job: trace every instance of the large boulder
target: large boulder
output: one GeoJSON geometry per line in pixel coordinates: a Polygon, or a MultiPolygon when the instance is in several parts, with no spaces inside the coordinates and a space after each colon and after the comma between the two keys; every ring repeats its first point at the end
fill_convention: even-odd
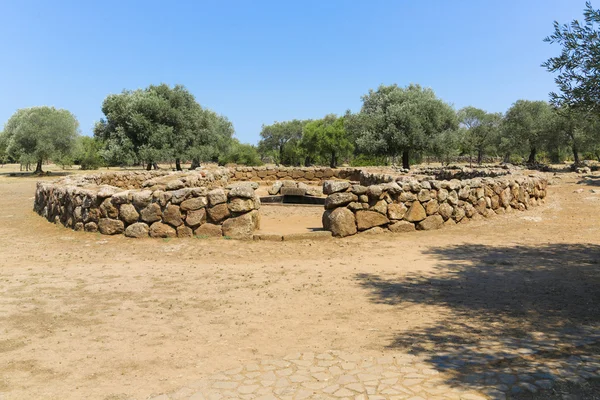
{"type": "Polygon", "coordinates": [[[378,212],[365,210],[361,210],[356,212],[356,217],[357,227],[359,231],[365,230],[373,227],[387,224],[391,221],[384,215],[378,212]]]}
{"type": "Polygon", "coordinates": [[[141,238],[148,237],[149,235],[149,226],[145,223],[141,222],[137,222],[130,225],[126,228],[125,232],[125,236],[133,238],[141,238]]]}
{"type": "Polygon", "coordinates": [[[323,193],[327,195],[345,191],[350,187],[350,183],[346,181],[345,181],[326,180],[323,184],[323,193]]]}
{"type": "Polygon", "coordinates": [[[191,211],[200,209],[206,206],[207,205],[207,201],[206,197],[196,197],[185,200],[181,203],[180,207],[182,211],[191,211]]]}
{"type": "Polygon", "coordinates": [[[203,207],[202,209],[192,211],[188,211],[185,221],[187,225],[193,228],[194,228],[200,225],[206,221],[206,211],[203,207]]]}
{"type": "Polygon", "coordinates": [[[132,199],[134,206],[140,209],[147,207],[151,202],[152,198],[152,191],[148,190],[141,190],[143,191],[135,192],[132,195],[132,199]]]}
{"type": "Polygon", "coordinates": [[[454,209],[450,204],[446,203],[442,203],[439,207],[438,209],[438,213],[442,216],[444,220],[449,220],[452,215],[454,209]]]}
{"type": "Polygon", "coordinates": [[[169,225],[161,222],[154,222],[150,227],[149,232],[149,236],[155,238],[172,238],[177,236],[176,230],[169,225]]]}
{"type": "Polygon", "coordinates": [[[133,205],[128,203],[126,204],[122,204],[120,207],[119,215],[120,219],[124,221],[127,224],[131,224],[138,221],[139,217],[139,213],[138,213],[133,205]]]}
{"type": "Polygon", "coordinates": [[[258,211],[254,210],[236,217],[229,218],[222,225],[223,235],[235,239],[252,239],[253,234],[258,225],[258,211]]]}
{"type": "Polygon", "coordinates": [[[114,219],[106,218],[100,218],[98,226],[99,231],[103,234],[108,235],[120,234],[124,232],[124,225],[123,221],[114,219]]]}
{"type": "Polygon", "coordinates": [[[388,229],[392,232],[396,233],[407,232],[415,231],[415,226],[413,223],[406,221],[398,221],[394,223],[393,223],[388,226],[388,229]]]}
{"type": "Polygon", "coordinates": [[[180,211],[180,207],[172,204],[171,204],[166,207],[163,213],[163,222],[171,225],[177,227],[183,224],[183,219],[180,211]]]}
{"type": "Polygon", "coordinates": [[[224,190],[220,188],[218,188],[208,192],[207,196],[210,206],[213,207],[219,204],[224,203],[227,201],[227,196],[224,190]]]}
{"type": "Polygon", "coordinates": [[[328,196],[325,201],[325,209],[332,209],[344,206],[350,203],[358,200],[358,197],[352,193],[347,192],[343,193],[335,193],[328,196]]]}
{"type": "Polygon", "coordinates": [[[254,189],[251,186],[247,185],[237,185],[239,186],[235,186],[229,191],[228,196],[230,198],[237,198],[235,197],[243,198],[247,198],[252,199],[255,195],[254,189]]]}
{"type": "Polygon", "coordinates": [[[140,211],[140,216],[141,220],[147,223],[152,223],[161,220],[162,215],[161,208],[158,203],[152,203],[140,211]]]}
{"type": "Polygon", "coordinates": [[[388,218],[392,220],[399,220],[403,219],[407,211],[407,207],[402,203],[392,203],[387,206],[387,210],[388,218]]]}
{"type": "Polygon", "coordinates": [[[435,199],[433,199],[426,203],[426,212],[428,216],[431,215],[435,214],[438,212],[439,208],[439,204],[437,200],[435,199]]]}
{"type": "Polygon", "coordinates": [[[111,198],[107,198],[101,203],[100,208],[100,210],[102,217],[107,218],[115,219],[118,218],[118,208],[112,203],[111,198]]]}
{"type": "Polygon", "coordinates": [[[338,208],[332,211],[325,211],[323,218],[323,222],[324,228],[330,230],[335,237],[343,237],[356,234],[357,230],[355,217],[353,212],[346,208],[338,208]]]}
{"type": "Polygon", "coordinates": [[[189,238],[193,237],[193,232],[192,228],[189,227],[184,225],[181,225],[176,229],[177,237],[182,238],[189,238]]]}
{"type": "Polygon", "coordinates": [[[277,195],[282,187],[282,185],[283,185],[281,181],[276,181],[272,186],[272,187],[268,189],[269,196],[270,195],[277,195]]]}
{"type": "Polygon", "coordinates": [[[222,203],[208,209],[208,215],[211,221],[216,223],[220,222],[226,218],[229,217],[230,213],[228,206],[226,203],[222,203]]]}
{"type": "Polygon", "coordinates": [[[221,237],[223,234],[222,229],[223,228],[219,225],[208,223],[204,223],[198,228],[194,231],[194,235],[201,237],[221,237]]]}
{"type": "Polygon", "coordinates": [[[234,198],[228,203],[228,207],[231,212],[245,212],[253,210],[255,207],[255,203],[253,199],[239,198],[234,198]]]}
{"type": "Polygon", "coordinates": [[[423,220],[427,217],[426,211],[419,201],[414,201],[404,217],[404,219],[410,222],[419,222],[423,220]]]}
{"type": "Polygon", "coordinates": [[[444,220],[441,215],[432,215],[419,222],[416,227],[419,230],[432,230],[441,228],[444,224],[444,220]]]}

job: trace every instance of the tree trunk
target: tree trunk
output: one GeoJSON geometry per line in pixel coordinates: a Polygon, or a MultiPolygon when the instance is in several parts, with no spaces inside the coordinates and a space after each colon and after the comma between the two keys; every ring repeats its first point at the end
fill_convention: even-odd
{"type": "Polygon", "coordinates": [[[335,152],[332,152],[331,155],[330,164],[330,168],[336,168],[336,156],[335,152]]]}
{"type": "Polygon", "coordinates": [[[578,149],[576,145],[573,145],[572,148],[574,158],[574,162],[576,165],[580,163],[579,154],[579,153],[578,149]]]}
{"type": "Polygon", "coordinates": [[[481,165],[483,160],[483,152],[482,150],[478,150],[477,161],[478,165],[481,165]]]}
{"type": "Polygon", "coordinates": [[[198,160],[194,159],[193,158],[190,168],[190,170],[193,170],[201,166],[200,165],[200,164],[198,160]]]}
{"type": "Polygon", "coordinates": [[[43,173],[42,168],[42,161],[41,159],[37,161],[36,170],[34,172],[35,174],[39,174],[43,173]]]}
{"type": "Polygon", "coordinates": [[[283,152],[284,148],[282,144],[279,148],[279,160],[278,165],[283,164],[283,152]]]}
{"type": "Polygon", "coordinates": [[[532,147],[530,153],[527,163],[530,164],[534,164],[536,159],[536,155],[537,151],[536,147],[532,147]]]}
{"type": "Polygon", "coordinates": [[[159,170],[159,167],[157,163],[155,162],[151,165],[153,165],[154,170],[159,170]]]}
{"type": "Polygon", "coordinates": [[[402,153],[402,162],[403,168],[408,169],[410,169],[409,156],[409,152],[408,150],[404,150],[402,153]]]}
{"type": "Polygon", "coordinates": [[[182,171],[181,162],[180,158],[176,158],[175,160],[176,168],[177,171],[182,171]]]}
{"type": "Polygon", "coordinates": [[[148,162],[150,163],[147,163],[146,170],[149,171],[150,171],[152,167],[152,163],[148,162]]]}

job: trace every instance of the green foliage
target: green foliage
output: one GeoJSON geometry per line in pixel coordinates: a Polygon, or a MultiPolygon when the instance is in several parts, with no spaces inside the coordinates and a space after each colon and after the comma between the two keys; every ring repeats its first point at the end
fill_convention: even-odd
{"type": "Polygon", "coordinates": [[[547,102],[543,101],[537,101],[517,100],[506,113],[502,126],[502,134],[498,143],[499,148],[504,154],[506,158],[513,154],[529,154],[527,162],[533,164],[536,160],[537,150],[541,150],[547,141],[551,126],[551,122],[553,117],[553,110],[547,102]]]}
{"type": "Polygon", "coordinates": [[[309,122],[304,126],[302,139],[300,145],[305,151],[308,158],[314,161],[319,160],[328,160],[330,167],[335,168],[341,158],[347,157],[351,154],[354,147],[345,129],[343,117],[339,118],[331,114],[322,119],[309,122]]]}
{"type": "Polygon", "coordinates": [[[0,164],[4,164],[8,162],[9,161],[9,157],[7,151],[8,139],[8,135],[3,132],[0,132],[0,164]]]}
{"type": "Polygon", "coordinates": [[[220,157],[219,158],[219,164],[224,165],[230,163],[241,165],[254,166],[258,166],[262,164],[257,148],[253,145],[240,143],[237,139],[234,139],[231,144],[227,152],[220,157]]]}
{"type": "Polygon", "coordinates": [[[363,105],[360,112],[349,118],[349,130],[352,134],[360,151],[370,154],[383,155],[394,157],[402,153],[404,167],[409,168],[410,152],[419,152],[431,149],[437,136],[443,132],[456,129],[458,125],[456,115],[452,107],[436,97],[431,89],[423,88],[419,85],[411,85],[405,88],[401,88],[394,84],[390,86],[381,85],[376,91],[370,90],[368,94],[363,97],[363,105]]]}
{"type": "Polygon", "coordinates": [[[7,153],[14,159],[37,163],[36,173],[42,172],[42,162],[50,159],[61,160],[69,157],[73,149],[78,133],[78,123],[75,117],[68,110],[44,106],[21,109],[11,116],[5,126],[4,131],[7,153]]]}
{"type": "Polygon", "coordinates": [[[600,111],[600,71],[598,67],[600,63],[600,30],[598,26],[600,22],[600,10],[594,10],[590,2],[586,2],[584,13],[584,23],[574,20],[569,24],[560,24],[555,20],[554,25],[554,33],[544,39],[547,43],[563,46],[560,55],[552,57],[542,64],[550,73],[557,73],[555,80],[560,93],[550,93],[552,103],[557,106],[596,112],[600,111]]]}
{"type": "Polygon", "coordinates": [[[387,157],[383,156],[378,156],[363,154],[361,154],[351,160],[350,165],[354,167],[375,166],[385,166],[389,165],[387,157]]]}
{"type": "Polygon", "coordinates": [[[74,155],[75,160],[83,170],[94,170],[104,165],[104,161],[101,155],[102,145],[97,139],[86,136],[80,136],[78,141],[74,155]]]}
{"type": "Polygon", "coordinates": [[[303,150],[300,146],[304,125],[310,121],[295,120],[284,122],[276,122],[271,125],[263,125],[260,133],[261,139],[258,145],[258,150],[263,157],[272,157],[277,164],[290,165],[300,165],[303,161],[303,150]]]}
{"type": "Polygon", "coordinates": [[[142,90],[124,91],[120,94],[110,95],[103,102],[102,110],[106,118],[97,123],[93,134],[104,142],[104,156],[108,164],[126,164],[143,161],[149,164],[164,160],[175,160],[178,169],[180,169],[180,160],[190,158],[196,166],[202,161],[214,159],[229,146],[233,132],[233,127],[227,119],[201,107],[190,92],[179,84],[172,88],[165,84],[156,86],[152,85],[142,90]]]}
{"type": "Polygon", "coordinates": [[[460,155],[461,144],[468,131],[464,128],[458,128],[456,129],[443,131],[433,141],[430,151],[442,164],[449,165],[456,157],[460,155]]]}
{"type": "Polygon", "coordinates": [[[470,155],[474,153],[477,154],[477,161],[479,165],[482,162],[484,155],[495,152],[494,144],[498,139],[502,117],[501,113],[488,113],[484,110],[469,106],[459,110],[458,115],[459,120],[465,129],[463,132],[460,143],[462,150],[470,155]]]}

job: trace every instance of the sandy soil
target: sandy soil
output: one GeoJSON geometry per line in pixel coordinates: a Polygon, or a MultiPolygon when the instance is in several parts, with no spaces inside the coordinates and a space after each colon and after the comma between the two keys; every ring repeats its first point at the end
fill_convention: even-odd
{"type": "MultiPolygon", "coordinates": [[[[135,240],[76,232],[49,223],[31,211],[36,178],[0,176],[0,399],[99,399],[142,398],[176,389],[206,373],[233,367],[241,361],[283,356],[292,352],[337,350],[376,354],[388,351],[427,352],[457,339],[474,343],[496,339],[502,335],[522,336],[534,331],[550,334],[565,328],[594,325],[600,320],[600,195],[589,190],[600,189],[600,176],[561,175],[550,188],[547,204],[529,211],[431,232],[291,242],[244,242],[216,239],[135,240]]],[[[319,212],[283,207],[264,207],[263,229],[303,229],[319,223],[319,212]],[[311,221],[300,226],[298,221],[305,216],[311,221]]]]}

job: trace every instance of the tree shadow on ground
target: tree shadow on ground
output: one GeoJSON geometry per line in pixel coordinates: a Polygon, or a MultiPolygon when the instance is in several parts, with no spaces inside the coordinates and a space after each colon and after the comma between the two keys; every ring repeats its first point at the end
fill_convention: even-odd
{"type": "Polygon", "coordinates": [[[32,172],[23,171],[15,172],[16,171],[8,172],[4,172],[0,170],[0,176],[15,178],[34,178],[57,177],[62,177],[72,175],[76,172],[70,171],[62,171],[58,172],[52,171],[39,174],[32,172]]]}
{"type": "Polygon", "coordinates": [[[361,286],[369,291],[373,302],[401,307],[413,304],[430,305],[447,310],[447,315],[434,323],[414,330],[397,333],[388,348],[401,349],[423,357],[437,369],[449,373],[451,383],[473,386],[480,389],[511,391],[518,395],[524,387],[517,387],[521,379],[534,382],[587,377],[582,371],[595,372],[587,363],[592,362],[600,368],[600,357],[588,360],[585,354],[564,364],[563,360],[573,356],[574,347],[588,345],[600,340],[600,246],[592,244],[550,244],[541,246],[496,247],[480,245],[461,245],[429,249],[426,253],[440,260],[433,274],[404,276],[400,278],[384,277],[374,274],[360,274],[355,277],[361,286]]]}
{"type": "Polygon", "coordinates": [[[593,186],[600,186],[600,176],[591,175],[587,175],[582,177],[582,179],[578,180],[577,184],[593,186]]]}

